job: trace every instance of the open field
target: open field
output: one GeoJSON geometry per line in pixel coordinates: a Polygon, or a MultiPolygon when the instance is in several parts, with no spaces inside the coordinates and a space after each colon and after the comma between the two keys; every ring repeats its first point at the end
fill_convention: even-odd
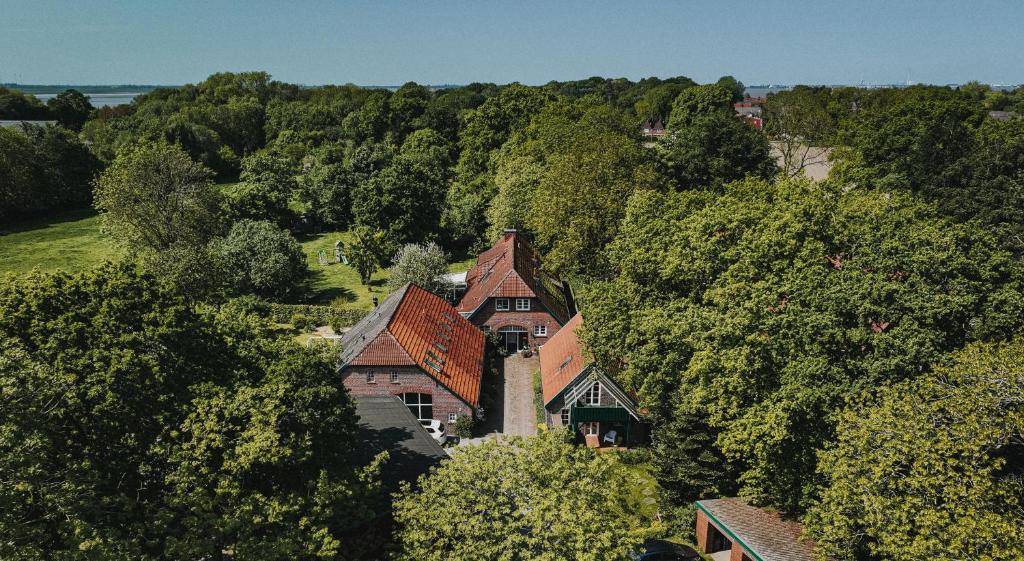
{"type": "MultiPolygon", "coordinates": [[[[0,273],[22,274],[37,268],[44,271],[58,271],[79,272],[120,257],[124,253],[100,231],[99,217],[91,209],[61,213],[53,217],[33,219],[0,228],[0,273]]],[[[369,286],[363,286],[354,268],[343,264],[319,265],[317,250],[324,249],[329,258],[333,258],[335,242],[339,239],[346,243],[351,241],[350,233],[334,231],[300,237],[300,243],[306,256],[310,271],[311,303],[368,309],[372,307],[373,295],[383,299],[386,295],[387,270],[377,270],[369,286]]],[[[473,258],[463,258],[451,265],[450,271],[465,271],[474,263],[473,258]]]]}
{"type": "Polygon", "coordinates": [[[51,217],[39,218],[0,227],[0,273],[25,273],[35,268],[45,271],[64,270],[70,272],[76,272],[92,268],[106,260],[119,258],[122,252],[116,248],[112,241],[100,232],[99,218],[93,210],[87,209],[60,213],[51,217]]]}

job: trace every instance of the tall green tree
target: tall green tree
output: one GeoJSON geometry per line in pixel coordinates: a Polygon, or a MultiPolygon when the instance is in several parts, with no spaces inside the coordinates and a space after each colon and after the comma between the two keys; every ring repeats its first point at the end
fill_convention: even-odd
{"type": "Polygon", "coordinates": [[[352,194],[353,215],[357,224],[381,230],[387,233],[388,242],[393,245],[435,239],[441,235],[440,221],[450,176],[450,147],[439,134],[428,129],[421,129],[408,137],[395,157],[387,167],[371,176],[367,181],[357,184],[352,194]]]}
{"type": "Polygon", "coordinates": [[[228,555],[257,559],[346,559],[361,546],[368,505],[377,489],[372,472],[353,462],[356,418],[346,391],[336,383],[332,360],[272,337],[260,321],[244,316],[195,310],[169,284],[126,266],[107,265],[79,276],[34,274],[0,284],[0,478],[0,557],[17,561],[104,559],[158,561],[186,558],[224,559],[228,555]]]}
{"type": "Polygon", "coordinates": [[[102,214],[103,226],[131,249],[162,251],[178,245],[203,246],[223,230],[220,212],[221,196],[212,183],[212,171],[192,160],[180,147],[162,142],[142,142],[124,149],[95,182],[94,204],[102,214]]]}
{"type": "MultiPolygon", "coordinates": [[[[724,194],[689,192],[666,195],[643,190],[634,195],[607,257],[618,269],[610,290],[581,291],[589,323],[582,336],[597,358],[627,386],[639,392],[645,404],[668,420],[689,413],[717,431],[716,447],[739,475],[742,493],[788,512],[801,512],[815,499],[821,483],[815,471],[817,452],[834,437],[834,411],[861,388],[914,377],[944,356],[973,341],[1008,338],[1021,322],[1024,301],[1021,266],[976,224],[960,225],[945,219],[931,206],[910,195],[791,180],[776,183],[750,180],[727,185],[724,194]],[[662,404],[673,404],[676,410],[662,413],[662,404]]],[[[655,439],[668,427],[656,423],[655,439]]]]}
{"type": "Polygon", "coordinates": [[[791,90],[775,93],[768,96],[764,106],[765,131],[780,154],[780,165],[782,172],[788,176],[795,176],[809,166],[827,161],[827,148],[833,144],[837,122],[826,106],[830,98],[822,92],[812,88],[798,87],[791,90]]]}
{"type": "Polygon", "coordinates": [[[717,112],[729,114],[734,114],[732,103],[733,99],[733,92],[721,85],[711,84],[684,89],[673,101],[671,115],[667,124],[669,129],[677,129],[687,126],[697,115],[704,115],[717,112]]]}
{"type": "Polygon", "coordinates": [[[628,493],[632,483],[613,455],[596,455],[593,451],[562,442],[560,433],[549,434],[502,443],[490,442],[467,448],[442,464],[435,473],[422,477],[415,491],[406,484],[395,506],[400,560],[453,561],[508,558],[535,561],[579,560],[584,561],[625,559],[645,538],[644,520],[639,517],[628,493]]]}
{"type": "Polygon", "coordinates": [[[808,516],[809,528],[823,554],[835,559],[860,559],[904,561],[923,559],[1018,559],[1024,557],[1024,363],[1024,345],[1019,339],[1003,345],[973,345],[955,355],[953,361],[916,380],[884,387],[873,394],[854,400],[839,415],[836,443],[821,454],[821,470],[826,482],[821,499],[808,516]]]}
{"type": "Polygon", "coordinates": [[[449,286],[443,277],[448,270],[448,256],[440,246],[433,242],[421,245],[407,244],[400,249],[392,259],[392,265],[389,271],[388,286],[389,290],[394,291],[408,283],[414,283],[427,290],[443,297],[449,286]]]}
{"type": "Polygon", "coordinates": [[[298,292],[301,288],[301,283],[308,274],[305,257],[299,244],[288,232],[269,222],[244,219],[234,224],[226,237],[213,241],[209,252],[223,269],[222,275],[235,294],[251,294],[271,298],[281,298],[298,292]]]}
{"type": "Polygon", "coordinates": [[[548,160],[545,170],[537,186],[527,222],[545,253],[545,266],[562,273],[598,276],[611,265],[605,260],[603,249],[615,236],[624,213],[623,201],[636,191],[656,188],[658,182],[649,154],[634,137],[611,131],[594,131],[593,134],[582,134],[548,160]]]}
{"type": "Polygon", "coordinates": [[[261,151],[244,159],[239,183],[233,186],[227,193],[227,204],[231,218],[273,221],[282,226],[289,226],[295,216],[289,207],[289,201],[298,188],[296,173],[288,159],[284,156],[266,151],[261,151]]]}
{"type": "Polygon", "coordinates": [[[749,176],[770,179],[777,173],[777,167],[766,136],[735,115],[729,112],[716,111],[692,116],[684,125],[670,129],[669,134],[657,147],[658,160],[663,172],[677,189],[718,188],[723,184],[749,176]]]}
{"type": "Polygon", "coordinates": [[[47,102],[47,106],[60,125],[75,131],[80,131],[90,114],[94,109],[87,97],[76,89],[68,89],[58,94],[47,102]]]}
{"type": "Polygon", "coordinates": [[[346,254],[350,264],[358,272],[362,285],[368,285],[372,276],[382,264],[387,255],[387,245],[384,232],[378,230],[376,231],[366,226],[357,226],[353,231],[353,240],[347,245],[346,254]]]}

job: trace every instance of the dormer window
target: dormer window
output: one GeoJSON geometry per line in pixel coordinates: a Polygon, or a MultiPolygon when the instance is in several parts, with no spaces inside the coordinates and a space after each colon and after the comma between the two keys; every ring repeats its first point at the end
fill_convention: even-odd
{"type": "Polygon", "coordinates": [[[495,302],[495,309],[498,311],[508,311],[510,308],[509,298],[497,298],[495,302]]]}
{"type": "Polygon", "coordinates": [[[517,298],[515,302],[516,311],[530,311],[530,298],[517,298]]]}

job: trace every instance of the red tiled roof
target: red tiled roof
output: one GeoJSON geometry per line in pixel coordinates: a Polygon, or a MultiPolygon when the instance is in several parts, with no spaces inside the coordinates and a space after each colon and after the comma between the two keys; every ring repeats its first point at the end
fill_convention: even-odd
{"type": "Polygon", "coordinates": [[[590,360],[585,357],[576,332],[583,320],[581,314],[576,314],[573,318],[542,346],[539,351],[541,367],[542,384],[544,404],[547,404],[563,390],[590,364],[590,360]]]}
{"type": "Polygon", "coordinates": [[[379,365],[396,366],[417,365],[414,361],[389,331],[385,330],[370,342],[349,364],[354,365],[379,365]]]}
{"type": "Polygon", "coordinates": [[[538,298],[559,323],[564,323],[568,318],[568,305],[560,284],[541,270],[539,258],[530,244],[515,232],[508,232],[497,243],[478,257],[476,265],[468,272],[466,277],[467,289],[457,307],[458,312],[471,315],[491,297],[512,298],[538,298]]]}
{"type": "Polygon", "coordinates": [[[413,284],[409,284],[391,295],[375,310],[350,330],[342,339],[342,364],[384,366],[415,365],[472,406],[479,407],[480,387],[483,370],[485,336],[443,299],[413,284]]]}

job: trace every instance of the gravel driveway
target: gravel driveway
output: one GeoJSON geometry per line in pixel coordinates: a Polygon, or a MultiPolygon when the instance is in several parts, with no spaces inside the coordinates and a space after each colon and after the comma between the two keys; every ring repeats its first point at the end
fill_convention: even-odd
{"type": "Polygon", "coordinates": [[[518,355],[513,355],[504,359],[503,402],[503,420],[501,433],[511,435],[527,436],[536,434],[537,430],[534,403],[534,397],[532,379],[533,372],[539,369],[539,359],[535,356],[528,358],[524,358],[518,355]]]}

